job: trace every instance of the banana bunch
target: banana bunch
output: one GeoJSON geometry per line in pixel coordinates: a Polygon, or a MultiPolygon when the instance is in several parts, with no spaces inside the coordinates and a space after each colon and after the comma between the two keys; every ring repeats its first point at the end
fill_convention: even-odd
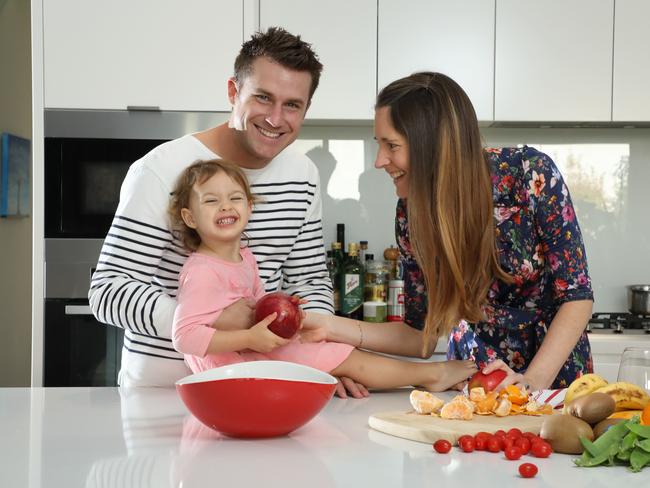
{"type": "Polygon", "coordinates": [[[618,412],[625,410],[641,410],[650,402],[650,398],[644,389],[634,384],[627,382],[618,382],[609,384],[605,379],[596,374],[586,374],[573,381],[568,388],[564,400],[565,406],[578,398],[595,392],[604,393],[612,397],[616,403],[615,411],[618,412]]]}
{"type": "Polygon", "coordinates": [[[565,406],[577,398],[591,393],[597,391],[601,388],[608,386],[608,382],[603,378],[596,374],[590,373],[582,376],[573,381],[568,388],[564,400],[565,406]]]}
{"type": "Polygon", "coordinates": [[[615,411],[630,410],[642,410],[650,402],[650,398],[644,389],[632,383],[620,381],[615,383],[608,384],[594,391],[607,394],[613,398],[616,404],[615,411]]]}

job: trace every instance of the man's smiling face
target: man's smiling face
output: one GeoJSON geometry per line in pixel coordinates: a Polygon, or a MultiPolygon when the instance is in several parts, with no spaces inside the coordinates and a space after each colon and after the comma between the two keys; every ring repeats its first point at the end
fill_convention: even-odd
{"type": "Polygon", "coordinates": [[[312,81],[310,73],[306,71],[297,71],[286,68],[264,57],[260,57],[253,62],[251,71],[238,83],[233,79],[229,80],[228,91],[230,102],[233,107],[229,125],[236,130],[235,135],[241,148],[247,155],[247,161],[238,162],[242,167],[259,168],[264,166],[297,138],[309,104],[309,94],[312,81]]]}

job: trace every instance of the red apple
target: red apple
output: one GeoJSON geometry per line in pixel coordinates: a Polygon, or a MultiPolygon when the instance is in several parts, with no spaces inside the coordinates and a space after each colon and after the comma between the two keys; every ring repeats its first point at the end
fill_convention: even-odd
{"type": "Polygon", "coordinates": [[[268,328],[277,335],[284,338],[290,338],[294,336],[300,325],[301,321],[301,313],[299,305],[299,298],[280,292],[274,292],[264,296],[257,302],[255,310],[255,323],[259,322],[272,313],[277,313],[276,319],[270,324],[268,328]]]}
{"type": "Polygon", "coordinates": [[[485,374],[480,371],[474,374],[471,378],[468,385],[469,390],[476,387],[482,387],[486,393],[493,391],[501,382],[507,375],[506,371],[500,370],[496,370],[488,374],[485,374]]]}

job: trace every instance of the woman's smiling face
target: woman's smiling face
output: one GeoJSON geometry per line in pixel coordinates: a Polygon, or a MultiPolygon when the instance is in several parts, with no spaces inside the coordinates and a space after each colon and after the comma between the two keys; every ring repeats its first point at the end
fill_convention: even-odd
{"type": "Polygon", "coordinates": [[[375,112],[374,133],[378,146],[377,154],[374,166],[378,169],[384,169],[392,179],[396,189],[396,193],[399,198],[406,198],[408,194],[409,149],[407,140],[394,127],[391,120],[389,107],[378,107],[375,112]]]}

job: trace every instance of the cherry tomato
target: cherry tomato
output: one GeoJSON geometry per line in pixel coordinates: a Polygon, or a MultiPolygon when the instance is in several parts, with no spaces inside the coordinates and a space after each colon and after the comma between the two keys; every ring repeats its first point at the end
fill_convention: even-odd
{"type": "Polygon", "coordinates": [[[451,450],[452,444],[447,440],[442,439],[437,441],[433,444],[433,448],[439,453],[447,453],[451,450]]]}
{"type": "Polygon", "coordinates": [[[511,460],[518,460],[523,454],[522,450],[518,447],[516,446],[512,446],[510,447],[505,449],[504,452],[506,459],[511,460]]]}
{"type": "Polygon", "coordinates": [[[531,463],[524,463],[519,466],[518,470],[522,478],[531,478],[535,476],[538,472],[538,469],[536,465],[531,463]]]}
{"type": "Polygon", "coordinates": [[[482,432],[478,432],[475,436],[475,438],[482,438],[486,440],[492,436],[493,435],[487,432],[481,431],[482,432]]]}
{"type": "Polygon", "coordinates": [[[533,456],[540,458],[545,458],[549,457],[552,452],[551,445],[544,441],[539,441],[533,443],[530,450],[533,456]]]}
{"type": "Polygon", "coordinates": [[[464,438],[459,439],[459,446],[462,451],[467,453],[472,452],[475,450],[475,441],[473,437],[469,436],[463,436],[464,438]]]}
{"type": "Polygon", "coordinates": [[[521,437],[515,441],[515,446],[521,449],[523,455],[525,455],[529,453],[531,448],[531,444],[529,440],[525,437],[521,437]]]}
{"type": "Polygon", "coordinates": [[[506,435],[506,432],[504,430],[500,429],[494,432],[494,436],[501,437],[506,435]]]}
{"type": "Polygon", "coordinates": [[[489,452],[499,452],[501,449],[501,443],[498,437],[494,436],[487,440],[486,447],[489,452]]]}
{"type": "Polygon", "coordinates": [[[502,444],[501,446],[503,451],[505,451],[509,448],[514,446],[515,441],[516,440],[511,437],[505,437],[502,442],[502,444]]]}
{"type": "Polygon", "coordinates": [[[459,437],[457,442],[458,442],[459,446],[464,440],[468,439],[472,439],[470,440],[474,441],[474,437],[470,435],[463,435],[459,437]]]}
{"type": "Polygon", "coordinates": [[[476,436],[475,439],[475,449],[478,451],[482,451],[486,450],[487,446],[487,439],[483,437],[480,437],[476,436]]]}
{"type": "Polygon", "coordinates": [[[524,437],[525,437],[530,440],[533,438],[539,437],[537,435],[531,432],[525,432],[521,435],[524,437]]]}
{"type": "Polygon", "coordinates": [[[516,428],[510,428],[506,434],[508,436],[512,436],[516,438],[518,438],[522,436],[523,435],[520,429],[516,428]]]}

